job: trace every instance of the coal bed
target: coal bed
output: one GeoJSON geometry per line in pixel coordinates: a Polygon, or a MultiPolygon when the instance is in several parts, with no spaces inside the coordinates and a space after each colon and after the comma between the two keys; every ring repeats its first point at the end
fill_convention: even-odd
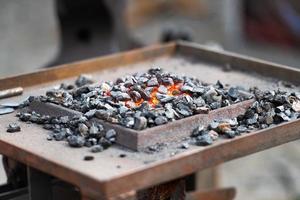
{"type": "Polygon", "coordinates": [[[179,146],[183,149],[189,148],[190,143],[202,146],[209,145],[220,137],[227,138],[233,138],[244,133],[266,128],[298,118],[299,104],[299,94],[295,92],[279,90],[261,90],[255,86],[246,88],[239,85],[231,85],[225,84],[218,80],[215,84],[203,82],[199,79],[167,72],[157,67],[150,69],[146,72],[141,72],[117,78],[114,82],[108,81],[100,83],[93,83],[91,77],[84,75],[80,76],[73,84],[62,84],[57,88],[49,90],[43,96],[31,96],[23,105],[24,109],[17,115],[21,120],[42,124],[44,128],[53,131],[46,139],[51,140],[67,140],[69,145],[73,147],[79,147],[84,146],[91,147],[91,152],[99,152],[111,146],[115,142],[135,150],[144,150],[152,152],[158,151],[164,143],[176,141],[189,137],[188,142],[184,142],[179,146]]]}

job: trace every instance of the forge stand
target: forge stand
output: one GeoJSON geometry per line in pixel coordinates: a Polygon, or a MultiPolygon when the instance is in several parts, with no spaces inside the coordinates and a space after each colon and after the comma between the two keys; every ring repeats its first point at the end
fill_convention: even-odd
{"type": "MultiPolygon", "coordinates": [[[[95,157],[93,161],[84,161],[84,157],[92,153],[86,148],[68,148],[65,142],[46,141],[47,131],[35,124],[20,123],[22,131],[17,133],[6,133],[6,126],[10,123],[18,121],[13,112],[0,118],[0,153],[18,162],[25,164],[28,168],[28,187],[18,188],[10,193],[6,193],[6,200],[12,194],[28,194],[33,200],[38,199],[55,198],[55,194],[64,194],[64,191],[75,191],[78,197],[84,199],[133,199],[137,197],[155,198],[162,196],[167,199],[179,199],[184,197],[184,186],[182,178],[202,170],[211,168],[219,164],[292,141],[300,139],[300,119],[277,125],[273,127],[242,135],[233,139],[220,139],[210,146],[202,147],[192,145],[186,150],[180,149],[176,146],[170,146],[154,154],[131,151],[119,145],[114,145],[110,148],[98,154],[91,154],[95,157]],[[51,192],[50,185],[59,192],[51,192]],[[122,158],[118,155],[126,153],[126,157],[122,158]]],[[[45,94],[48,89],[63,82],[73,82],[76,77],[83,73],[91,73],[96,81],[114,80],[118,77],[151,68],[153,65],[160,66],[168,71],[194,76],[208,83],[214,83],[218,80],[233,85],[240,85],[246,87],[257,86],[264,90],[269,89],[278,89],[273,85],[281,81],[288,81],[298,86],[300,82],[300,70],[226,52],[216,52],[194,44],[180,42],[153,46],[127,52],[65,65],[58,67],[13,77],[5,78],[0,80],[0,90],[23,86],[25,92],[21,96],[0,100],[0,104],[9,101],[20,101],[31,95],[45,94]],[[227,70],[223,70],[225,65],[227,70]]],[[[218,195],[224,199],[233,199],[234,189],[221,190],[207,191],[200,193],[186,194],[186,199],[217,199],[218,195]]],[[[1,192],[13,187],[8,185],[0,188],[1,192]]],[[[290,91],[292,89],[282,86],[284,90],[290,91]]],[[[292,90],[299,90],[299,88],[293,88],[292,90]]]]}

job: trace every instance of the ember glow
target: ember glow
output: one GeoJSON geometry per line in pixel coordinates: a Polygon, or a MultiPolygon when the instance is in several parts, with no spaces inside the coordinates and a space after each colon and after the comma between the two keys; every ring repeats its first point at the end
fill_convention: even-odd
{"type": "MultiPolygon", "coordinates": [[[[165,93],[169,96],[177,96],[183,94],[189,94],[180,91],[180,87],[181,88],[183,84],[181,83],[177,83],[179,84],[174,84],[170,86],[163,85],[167,88],[167,93],[165,93]]],[[[150,100],[149,98],[148,102],[152,107],[154,107],[160,103],[159,99],[157,97],[159,85],[155,87],[154,86],[150,95],[150,100]]],[[[140,106],[144,101],[148,101],[140,97],[140,99],[139,100],[135,102],[135,106],[140,106]]],[[[127,100],[125,103],[126,106],[130,108],[132,104],[129,104],[127,100]]]]}

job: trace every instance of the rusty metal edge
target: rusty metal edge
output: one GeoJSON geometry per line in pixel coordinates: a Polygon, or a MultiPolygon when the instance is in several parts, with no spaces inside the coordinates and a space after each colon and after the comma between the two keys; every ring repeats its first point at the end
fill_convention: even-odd
{"type": "Polygon", "coordinates": [[[33,72],[4,78],[0,79],[0,90],[7,89],[15,87],[27,87],[40,84],[54,81],[66,78],[77,76],[83,73],[88,73],[117,66],[121,67],[120,62],[123,65],[135,63],[153,58],[172,55],[176,50],[177,44],[174,42],[164,44],[157,44],[138,49],[128,51],[105,56],[102,56],[81,61],[62,65],[46,69],[41,69],[33,72]]]}
{"type": "Polygon", "coordinates": [[[228,51],[214,50],[206,46],[200,44],[182,41],[177,41],[177,48],[176,55],[192,56],[196,56],[195,58],[200,61],[209,62],[223,66],[229,64],[233,70],[255,72],[266,77],[275,78],[287,81],[300,86],[300,69],[264,60],[228,51]]]}
{"type": "Polygon", "coordinates": [[[117,176],[104,182],[105,189],[106,193],[113,196],[132,189],[141,189],[164,182],[169,181],[175,178],[182,177],[197,171],[212,167],[224,162],[232,160],[241,157],[276,146],[299,139],[300,137],[300,131],[296,131],[300,124],[300,119],[285,123],[272,128],[269,128],[251,133],[228,140],[223,140],[218,143],[208,147],[187,151],[175,156],[168,160],[157,161],[142,168],[129,173],[126,175],[117,176]],[[142,176],[144,180],[140,180],[142,176]]]}

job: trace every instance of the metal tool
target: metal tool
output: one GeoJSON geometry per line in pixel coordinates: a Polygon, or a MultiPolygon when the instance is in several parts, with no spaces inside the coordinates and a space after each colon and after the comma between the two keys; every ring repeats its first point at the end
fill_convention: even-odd
{"type": "Polygon", "coordinates": [[[4,90],[1,90],[0,93],[0,99],[6,98],[14,96],[21,95],[23,92],[23,88],[21,87],[17,87],[8,89],[4,90]]]}

